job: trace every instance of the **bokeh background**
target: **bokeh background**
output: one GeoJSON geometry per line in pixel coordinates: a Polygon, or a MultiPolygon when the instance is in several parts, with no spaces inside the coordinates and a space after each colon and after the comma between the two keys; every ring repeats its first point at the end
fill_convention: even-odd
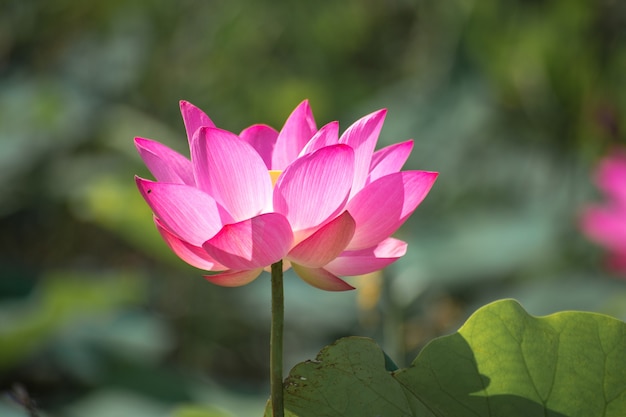
{"type": "Polygon", "coordinates": [[[316,290],[289,274],[286,279],[286,368],[312,357],[325,345],[345,335],[372,336],[400,366],[406,366],[429,339],[454,331],[477,307],[498,298],[515,297],[534,315],[566,309],[597,310],[626,320],[626,281],[604,267],[602,250],[582,236],[576,222],[584,205],[602,198],[593,187],[592,172],[601,156],[623,142],[626,111],[626,3],[619,0],[319,0],[314,2],[261,0],[118,0],[87,2],[72,0],[0,0],[0,393],[0,415],[11,417],[28,415],[16,402],[34,399],[42,415],[75,417],[260,416],[268,394],[269,278],[266,274],[249,286],[229,290],[206,283],[199,272],[171,255],[152,224],[150,211],[135,189],[133,174],[150,177],[137,155],[132,140],[135,135],[159,140],[184,153],[187,147],[177,102],[183,98],[204,109],[218,126],[236,132],[258,121],[280,128],[293,107],[309,97],[318,125],[339,119],[343,130],[361,116],[383,107],[390,109],[378,146],[415,138],[415,148],[406,168],[440,171],[440,176],[429,196],[397,235],[410,243],[408,255],[381,274],[352,280],[358,292],[328,293],[316,290]]]}

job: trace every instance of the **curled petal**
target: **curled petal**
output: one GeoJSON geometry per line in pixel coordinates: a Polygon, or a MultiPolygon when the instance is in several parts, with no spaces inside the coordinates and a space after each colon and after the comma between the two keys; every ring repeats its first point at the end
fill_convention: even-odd
{"type": "Polygon", "coordinates": [[[345,252],[325,266],[325,269],[332,273],[343,276],[350,276],[361,275],[382,269],[395,261],[406,253],[407,245],[405,242],[394,238],[387,238],[375,247],[365,249],[345,252]]]}
{"type": "Polygon", "coordinates": [[[305,100],[298,105],[290,115],[286,121],[277,138],[272,159],[272,170],[284,170],[291,162],[297,158],[301,151],[316,131],[316,124],[308,100],[305,100]]]}
{"type": "Polygon", "coordinates": [[[368,185],[350,200],[346,208],[354,218],[357,224],[357,229],[348,249],[353,250],[368,248],[382,241],[396,231],[423,200],[432,186],[438,174],[433,172],[419,171],[403,171],[382,177],[368,185]]]}
{"type": "Polygon", "coordinates": [[[247,270],[265,267],[274,263],[283,258],[287,253],[293,242],[293,236],[290,225],[285,217],[276,213],[266,213],[253,218],[236,223],[226,225],[212,238],[208,240],[202,245],[209,255],[222,264],[233,270],[247,270]]]}
{"type": "Polygon", "coordinates": [[[215,127],[215,125],[209,117],[200,109],[187,101],[181,100],[179,103],[181,112],[190,146],[193,137],[197,130],[202,127],[215,127]]]}
{"type": "Polygon", "coordinates": [[[222,227],[222,222],[218,205],[212,197],[198,189],[187,185],[155,182],[136,177],[136,182],[140,192],[154,213],[166,228],[181,239],[195,246],[200,246],[208,239],[214,236],[222,227]]]}
{"type": "Polygon", "coordinates": [[[232,133],[220,129],[203,127],[198,130],[192,144],[192,160],[195,178],[199,188],[205,191],[224,207],[236,221],[250,218],[268,210],[271,206],[272,185],[267,169],[262,159],[253,147],[232,133]]]}
{"type": "Polygon", "coordinates": [[[279,178],[274,191],[274,210],[286,216],[295,231],[303,230],[318,226],[343,210],[352,182],[354,154],[352,149],[345,145],[334,145],[319,149],[313,153],[299,158],[288,167],[279,178]]]}
{"type": "Polygon", "coordinates": [[[338,144],[338,139],[339,123],[335,121],[327,124],[318,130],[315,134],[301,151],[300,156],[316,151],[316,150],[326,146],[329,146],[338,144]]]}
{"type": "Polygon", "coordinates": [[[157,229],[171,250],[180,258],[189,264],[200,269],[212,271],[218,271],[228,269],[209,256],[207,252],[201,247],[192,245],[187,242],[182,240],[172,233],[163,225],[159,219],[155,217],[154,219],[157,229]]]}
{"type": "Polygon", "coordinates": [[[230,287],[236,287],[245,285],[251,282],[259,276],[263,271],[262,267],[257,269],[240,271],[227,271],[213,275],[205,275],[204,278],[208,281],[219,286],[230,287]]]}
{"type": "Polygon", "coordinates": [[[150,171],[158,181],[163,182],[185,184],[193,186],[195,184],[191,162],[181,154],[158,142],[147,139],[136,137],[134,141],[139,154],[150,171]]]}
{"type": "Polygon", "coordinates": [[[309,268],[296,264],[292,264],[293,269],[300,278],[309,284],[317,288],[328,291],[345,291],[354,289],[355,288],[333,274],[322,268],[309,268]]]}
{"type": "Polygon", "coordinates": [[[288,259],[300,265],[312,268],[318,268],[323,266],[338,256],[346,247],[354,235],[355,227],[355,222],[351,215],[346,211],[336,218],[317,230],[317,231],[294,247],[288,254],[288,259]]]}
{"type": "Polygon", "coordinates": [[[346,144],[352,147],[355,152],[354,178],[352,187],[351,196],[355,195],[365,184],[368,175],[372,157],[386,114],[386,109],[382,109],[363,117],[350,126],[342,135],[339,140],[339,143],[346,144]]]}
{"type": "Polygon", "coordinates": [[[409,140],[401,143],[391,145],[382,149],[381,149],[373,154],[370,169],[369,175],[366,182],[368,184],[382,177],[399,171],[407,160],[413,148],[413,141],[409,140]]]}
{"type": "Polygon", "coordinates": [[[269,126],[260,124],[256,124],[245,129],[240,133],[239,137],[251,145],[261,157],[265,163],[267,170],[271,170],[272,156],[278,135],[277,131],[269,126]]]}

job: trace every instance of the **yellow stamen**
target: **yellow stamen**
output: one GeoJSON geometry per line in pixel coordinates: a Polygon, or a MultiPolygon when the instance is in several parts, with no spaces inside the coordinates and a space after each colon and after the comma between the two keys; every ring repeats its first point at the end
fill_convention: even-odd
{"type": "Polygon", "coordinates": [[[270,170],[268,171],[272,182],[272,187],[274,187],[279,178],[283,171],[281,170],[270,170]]]}

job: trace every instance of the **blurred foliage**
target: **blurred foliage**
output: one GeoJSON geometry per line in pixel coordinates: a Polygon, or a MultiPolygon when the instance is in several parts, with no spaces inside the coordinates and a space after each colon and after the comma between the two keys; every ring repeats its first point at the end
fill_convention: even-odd
{"type": "Polygon", "coordinates": [[[114,310],[126,304],[135,304],[139,297],[133,277],[117,276],[112,279],[100,279],[94,282],[89,276],[70,276],[56,273],[60,276],[46,276],[38,288],[33,301],[13,305],[6,303],[2,312],[0,335],[3,343],[0,347],[0,368],[5,368],[27,356],[49,336],[56,333],[71,320],[85,320],[91,315],[114,310]]]}
{"type": "MultiPolygon", "coordinates": [[[[376,338],[401,367],[435,336],[451,332],[478,306],[496,298],[515,297],[534,315],[565,309],[595,310],[626,318],[624,283],[604,270],[600,251],[580,236],[576,224],[579,207],[595,197],[589,173],[598,157],[616,143],[623,143],[626,112],[626,3],[614,0],[449,0],[375,0],[334,2],[143,0],[96,2],[26,0],[5,0],[0,3],[0,391],[9,393],[14,383],[21,383],[47,415],[149,416],[168,415],[260,415],[267,397],[268,277],[240,289],[223,289],[204,283],[200,273],[171,255],[154,229],[149,210],[134,188],[133,174],[149,176],[132,146],[132,136],[152,137],[186,154],[187,146],[176,102],[184,98],[204,109],[219,126],[236,132],[258,121],[280,128],[292,107],[309,97],[319,126],[337,118],[343,129],[362,115],[382,107],[390,109],[379,146],[413,137],[416,145],[407,168],[435,170],[441,174],[430,195],[397,235],[410,243],[408,255],[377,277],[352,279],[362,290],[358,295],[323,293],[287,276],[286,368],[312,356],[324,345],[348,333],[376,338]]],[[[0,415],[24,415],[9,395],[0,398],[0,415]]]]}
{"type": "Polygon", "coordinates": [[[189,406],[183,406],[176,410],[172,416],[173,417],[229,417],[232,415],[212,408],[205,407],[189,406]]]}

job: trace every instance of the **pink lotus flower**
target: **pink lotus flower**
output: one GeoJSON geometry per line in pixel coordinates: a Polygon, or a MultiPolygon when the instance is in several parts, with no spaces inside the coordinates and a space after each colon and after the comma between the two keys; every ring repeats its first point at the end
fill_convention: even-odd
{"type": "Polygon", "coordinates": [[[405,254],[407,243],[391,237],[426,196],[438,174],[424,171],[399,171],[413,148],[410,140],[373,152],[387,111],[381,110],[359,119],[339,137],[337,122],[332,122],[317,130],[308,101],[302,102],[291,114],[280,132],[266,125],[252,125],[238,135],[217,128],[207,115],[188,102],[181,101],[180,106],[190,146],[191,160],[159,143],[148,139],[134,138],[140,155],[155,178],[156,182],[136,177],[137,187],[153,211],[156,226],[165,241],[178,256],[192,266],[217,273],[205,277],[209,281],[222,286],[239,286],[249,283],[282,258],[285,269],[291,267],[306,282],[321,289],[335,291],[353,289],[338,276],[360,275],[383,268],[405,254]]]}
{"type": "Polygon", "coordinates": [[[607,195],[607,201],[602,205],[596,205],[589,207],[584,211],[581,221],[581,228],[591,240],[602,245],[608,249],[610,254],[608,261],[610,267],[626,273],[626,153],[622,151],[617,151],[602,160],[596,173],[596,182],[599,188],[607,195]]]}

